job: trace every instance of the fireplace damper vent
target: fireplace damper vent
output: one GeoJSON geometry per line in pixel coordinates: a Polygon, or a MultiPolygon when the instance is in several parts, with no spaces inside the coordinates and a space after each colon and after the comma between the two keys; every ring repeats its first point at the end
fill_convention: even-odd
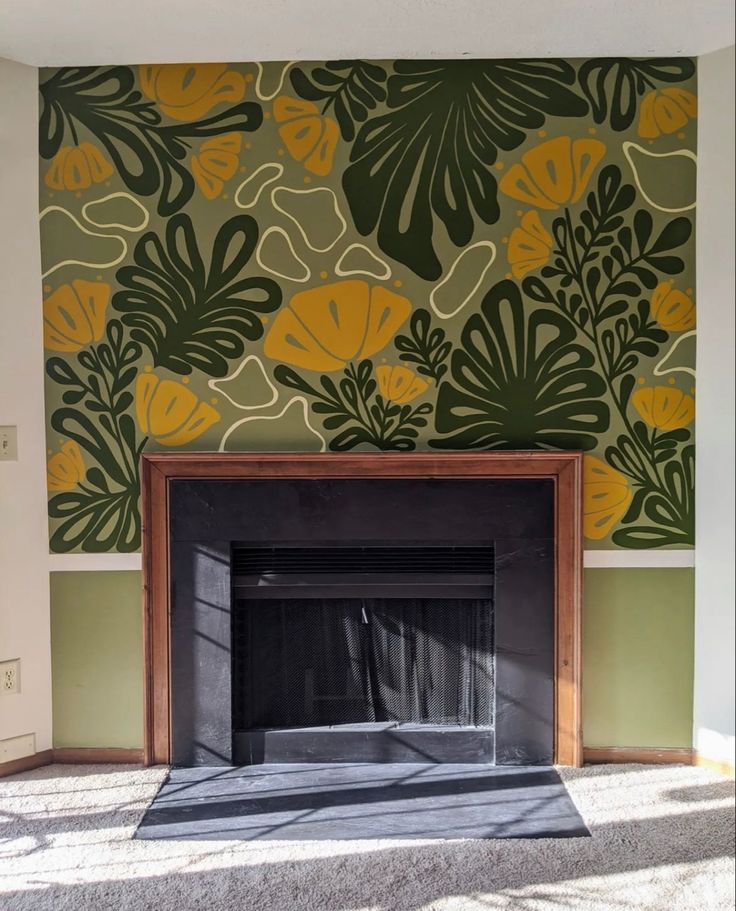
{"type": "Polygon", "coordinates": [[[259,547],[235,545],[232,554],[232,581],[234,598],[261,599],[329,597],[416,598],[492,598],[494,552],[492,546],[434,546],[430,547],[394,546],[259,547]]]}
{"type": "Polygon", "coordinates": [[[234,576],[249,576],[262,574],[311,573],[429,573],[476,574],[493,573],[493,546],[423,546],[419,547],[403,546],[388,547],[372,546],[257,547],[237,544],[233,549],[232,572],[234,576]]]}

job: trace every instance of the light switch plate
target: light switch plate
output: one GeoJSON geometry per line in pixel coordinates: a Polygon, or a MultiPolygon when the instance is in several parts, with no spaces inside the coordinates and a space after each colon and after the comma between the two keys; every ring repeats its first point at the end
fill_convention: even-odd
{"type": "Polygon", "coordinates": [[[17,426],[5,425],[7,426],[0,426],[0,461],[12,461],[17,460],[17,426]]]}

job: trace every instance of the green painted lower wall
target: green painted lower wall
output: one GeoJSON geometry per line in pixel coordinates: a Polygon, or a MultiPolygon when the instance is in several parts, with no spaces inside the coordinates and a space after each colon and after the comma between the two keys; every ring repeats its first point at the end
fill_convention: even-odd
{"type": "Polygon", "coordinates": [[[684,568],[668,569],[617,569],[587,569],[585,573],[584,648],[584,741],[586,746],[671,747],[689,748],[692,744],[692,709],[694,650],[694,570],[684,568]]]}
{"type": "Polygon", "coordinates": [[[141,572],[119,571],[91,572],[51,572],[51,607],[53,747],[107,747],[136,748],[143,746],[143,689],[141,572]]]}
{"type": "MultiPolygon", "coordinates": [[[[691,747],[692,723],[694,574],[692,569],[588,569],[585,574],[584,645],[584,705],[585,745],[590,746],[691,747]]],[[[54,747],[142,747],[143,712],[142,673],[141,580],[139,572],[83,572],[51,573],[51,611],[54,747]]]]}

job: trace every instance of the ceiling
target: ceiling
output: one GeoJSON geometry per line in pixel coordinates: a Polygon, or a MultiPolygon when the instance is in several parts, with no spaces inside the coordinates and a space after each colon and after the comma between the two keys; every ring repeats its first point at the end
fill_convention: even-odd
{"type": "Polygon", "coordinates": [[[126,63],[362,58],[440,57],[659,56],[703,54],[734,43],[734,0],[497,0],[0,0],[0,56],[38,66],[126,63]]]}

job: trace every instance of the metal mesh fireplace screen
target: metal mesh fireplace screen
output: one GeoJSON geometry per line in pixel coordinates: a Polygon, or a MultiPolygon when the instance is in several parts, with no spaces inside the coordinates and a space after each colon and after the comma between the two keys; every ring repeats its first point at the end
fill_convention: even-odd
{"type": "Polygon", "coordinates": [[[235,600],[233,623],[234,729],[239,730],[325,726],[350,723],[391,722],[437,725],[491,726],[493,719],[493,603],[488,599],[404,598],[290,598],[281,600],[235,600]]]}

